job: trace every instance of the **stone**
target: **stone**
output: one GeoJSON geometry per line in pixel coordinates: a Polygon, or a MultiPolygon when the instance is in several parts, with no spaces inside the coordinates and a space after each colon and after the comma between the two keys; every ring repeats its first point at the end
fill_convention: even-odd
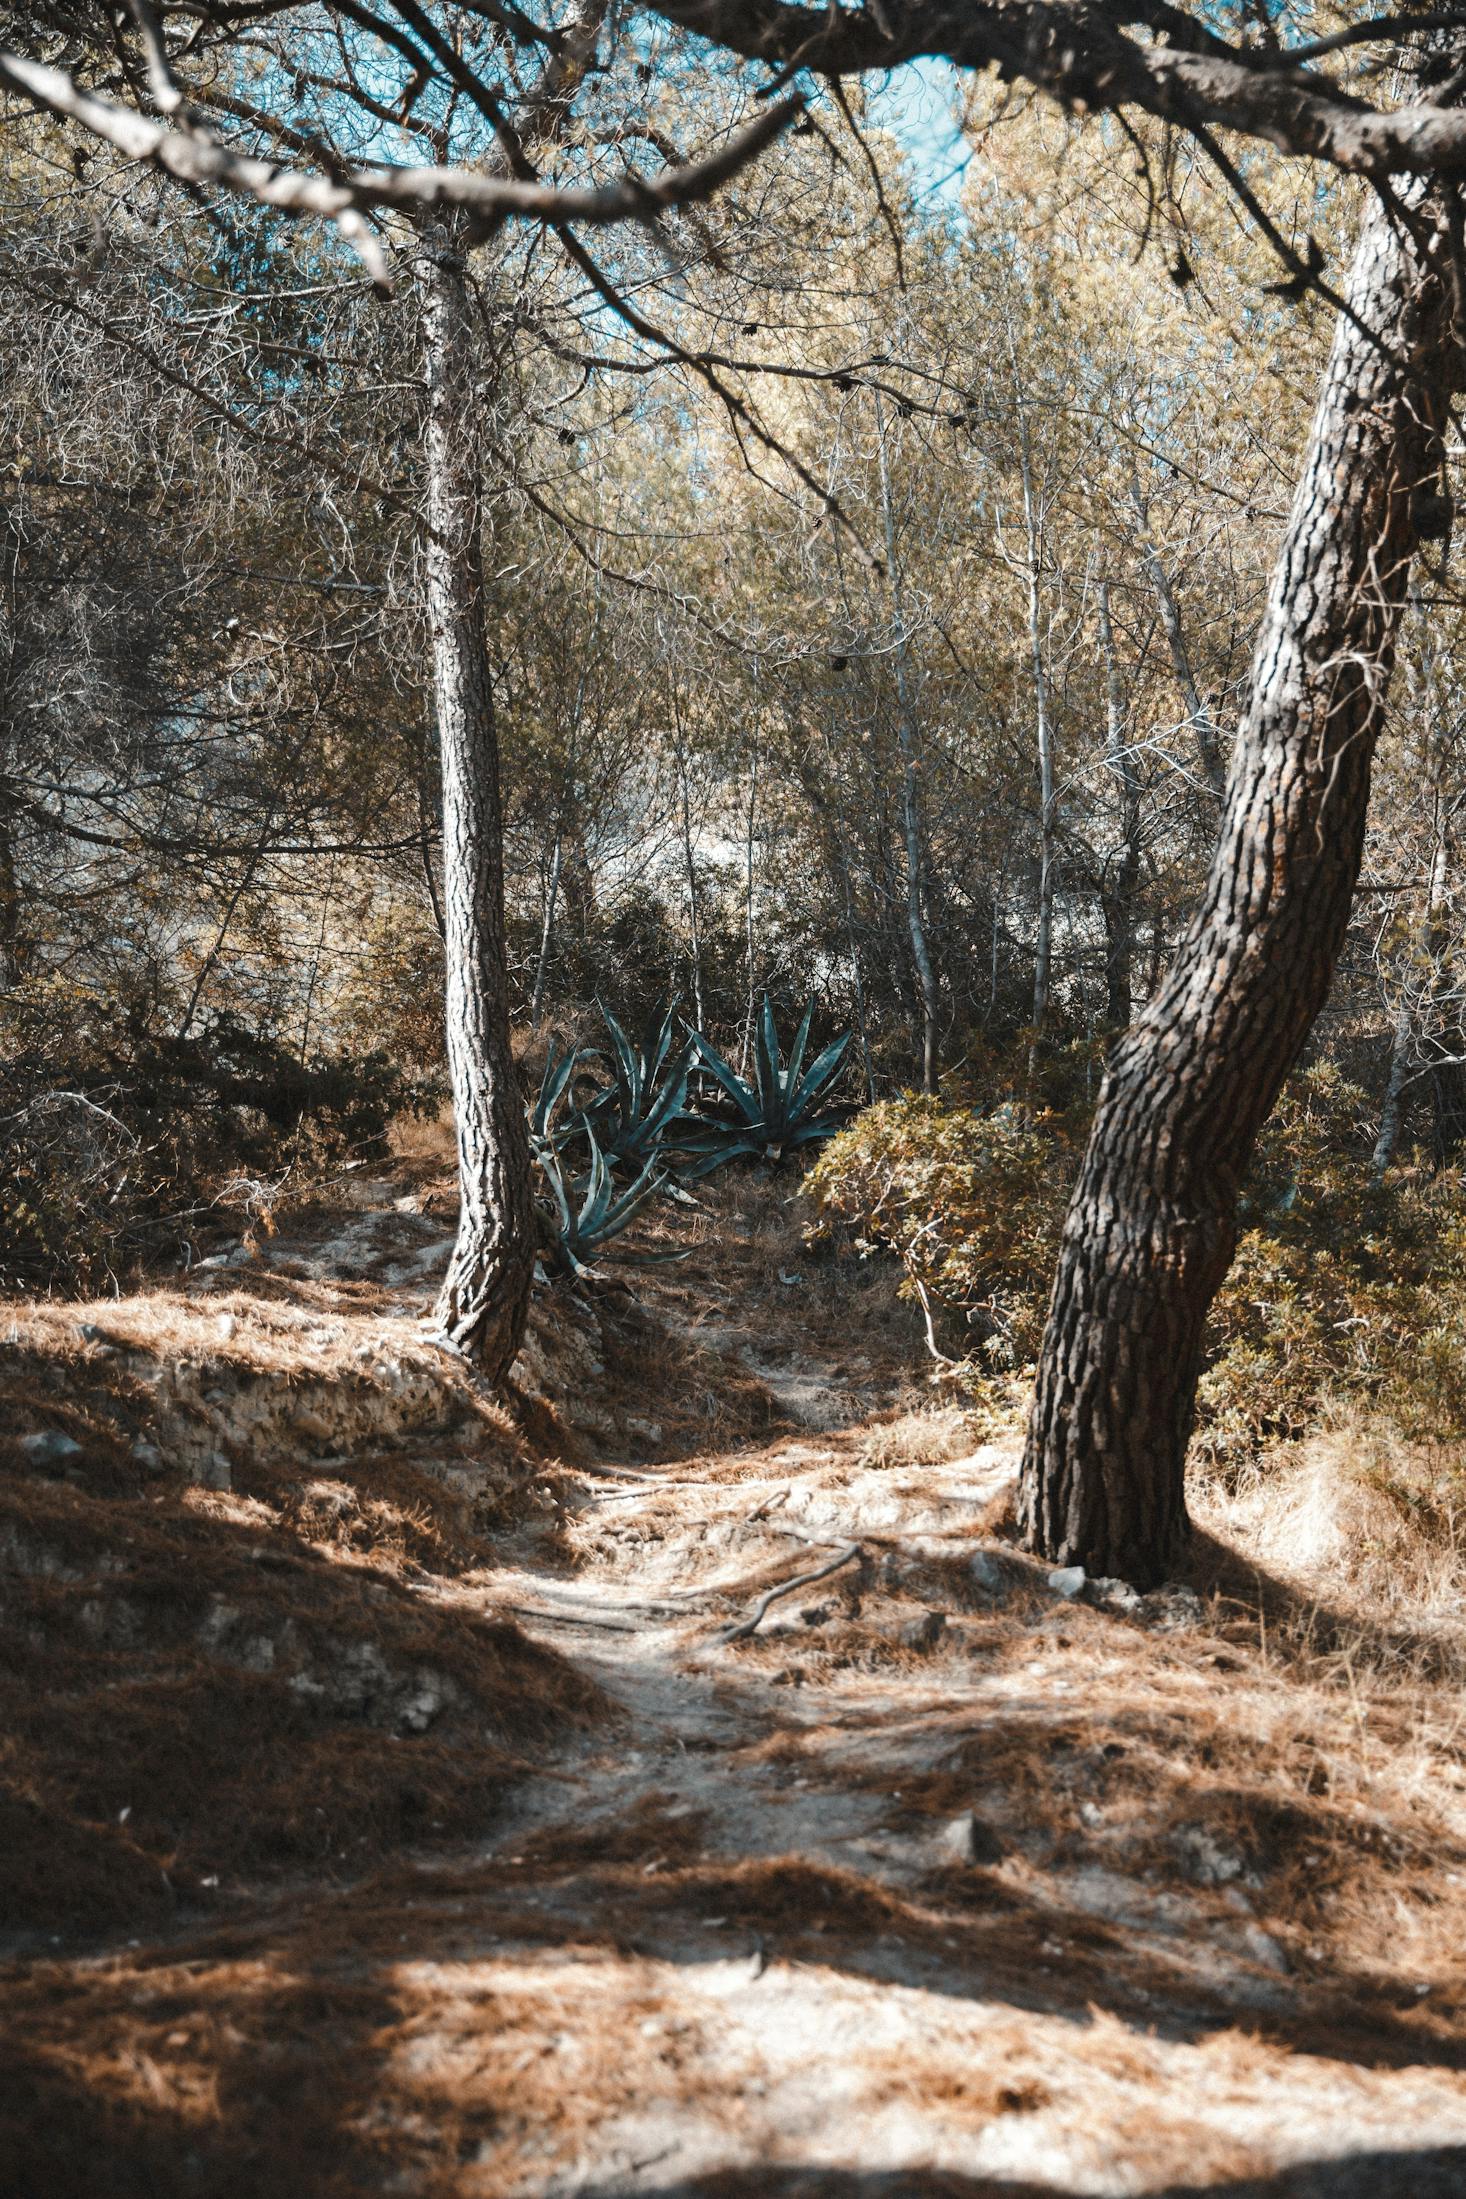
{"type": "Polygon", "coordinates": [[[1053,1570],[1048,1574],[1048,1586],[1054,1593],[1071,1600],[1078,1596],[1086,1586],[1087,1576],[1085,1569],[1081,1565],[1053,1570]]]}
{"type": "Polygon", "coordinates": [[[81,1458],[84,1449],[76,1439],[60,1431],[47,1430],[29,1434],[21,1438],[20,1447],[23,1454],[30,1463],[44,1469],[65,1466],[81,1458]]]}
{"type": "Polygon", "coordinates": [[[82,1341],[107,1350],[114,1350],[118,1348],[118,1340],[97,1324],[89,1321],[77,1322],[77,1334],[82,1341]]]}
{"type": "Polygon", "coordinates": [[[229,1461],[221,1452],[215,1451],[208,1455],[199,1467],[196,1478],[198,1485],[214,1491],[225,1492],[232,1490],[232,1469],[229,1461]]]}
{"type": "Polygon", "coordinates": [[[985,1821],[969,1809],[945,1825],[937,1838],[937,1847],[944,1860],[966,1866],[992,1864],[1002,1859],[1004,1848],[1001,1839],[985,1821]]]}
{"type": "Polygon", "coordinates": [[[995,1597],[1005,1594],[1011,1585],[1009,1570],[1001,1558],[989,1551],[979,1550],[970,1558],[968,1570],[975,1586],[984,1593],[995,1597]]]}
{"type": "Polygon", "coordinates": [[[446,1691],[430,1676],[424,1676],[419,1681],[415,1691],[402,1706],[399,1723],[408,1731],[418,1733],[426,1732],[449,1701],[446,1691]]]}
{"type": "Polygon", "coordinates": [[[216,1318],[216,1332],[221,1340],[229,1340],[235,1335],[238,1325],[236,1316],[231,1313],[223,1313],[216,1318]]]}
{"type": "Polygon", "coordinates": [[[1171,1846],[1185,1875],[1193,1884],[1205,1887],[1220,1887],[1242,1878],[1247,1868],[1245,1858],[1212,1827],[1202,1824],[1180,1826],[1172,1837],[1171,1846]]]}
{"type": "Polygon", "coordinates": [[[1160,1630],[1169,1631],[1190,1627],[1201,1627],[1205,1622],[1205,1607],[1196,1592],[1188,1587],[1175,1585],[1165,1585],[1139,1599],[1138,1610],[1145,1619],[1160,1630]]]}
{"type": "Polygon", "coordinates": [[[1127,1612],[1138,1611],[1142,1602],[1140,1592],[1127,1582],[1113,1577],[1098,1577],[1090,1582],[1089,1591],[1092,1600],[1111,1609],[1127,1612]]]}
{"type": "Polygon", "coordinates": [[[143,1439],[139,1439],[131,1446],[130,1455],[133,1461],[147,1473],[157,1473],[163,1471],[166,1463],[162,1452],[157,1446],[143,1439]]]}
{"type": "Polygon", "coordinates": [[[801,1620],[806,1627],[815,1628],[825,1625],[833,1615],[835,1607],[832,1603],[825,1602],[802,1608],[800,1614],[801,1620]]]}
{"type": "Polygon", "coordinates": [[[1292,1967],[1282,1946],[1257,1923],[1245,1928],[1240,1936],[1248,1958],[1260,1967],[1279,1975],[1288,1975],[1292,1967]]]}
{"type": "Polygon", "coordinates": [[[944,1634],[947,1622],[944,1613],[928,1610],[901,1626],[899,1637],[902,1646],[923,1654],[935,1647],[944,1634]]]}

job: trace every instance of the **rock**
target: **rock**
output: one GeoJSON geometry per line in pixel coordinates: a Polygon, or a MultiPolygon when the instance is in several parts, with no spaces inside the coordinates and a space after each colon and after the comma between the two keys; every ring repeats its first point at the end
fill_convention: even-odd
{"type": "Polygon", "coordinates": [[[23,1454],[30,1463],[44,1469],[63,1467],[80,1459],[84,1449],[76,1439],[60,1431],[47,1430],[29,1434],[21,1438],[20,1447],[23,1454]]]}
{"type": "Polygon", "coordinates": [[[1205,1607],[1196,1592],[1185,1586],[1166,1585],[1139,1598],[1138,1612],[1147,1622],[1164,1631],[1201,1626],[1205,1623],[1205,1607]]]}
{"type": "Polygon", "coordinates": [[[800,1613],[801,1620],[806,1627],[817,1628],[827,1623],[832,1616],[835,1608],[832,1603],[825,1602],[803,1608],[800,1613]]]}
{"type": "Polygon", "coordinates": [[[155,1445],[143,1439],[139,1439],[131,1446],[130,1455],[133,1461],[147,1473],[157,1473],[164,1470],[166,1462],[160,1449],[155,1445]]]}
{"type": "Polygon", "coordinates": [[[1110,1577],[1099,1577],[1089,1582],[1089,1592],[1091,1600],[1108,1608],[1125,1612],[1139,1611],[1142,1601],[1141,1593],[1126,1581],[1110,1577]]]}
{"type": "Polygon", "coordinates": [[[1053,1570],[1048,1576],[1048,1585],[1051,1591],[1067,1599],[1075,1599],[1086,1586],[1087,1576],[1084,1568],[1079,1566],[1053,1570]]]}
{"type": "Polygon", "coordinates": [[[1172,1836],[1171,1847],[1184,1874],[1193,1884],[1208,1887],[1220,1887],[1242,1878],[1247,1868],[1245,1858],[1212,1827],[1201,1823],[1181,1826],[1172,1836]]]}
{"type": "Polygon", "coordinates": [[[426,1731],[449,1702],[448,1692],[429,1675],[422,1675],[415,1691],[403,1704],[400,1714],[400,1725],[408,1731],[419,1733],[426,1731]]]}
{"type": "Polygon", "coordinates": [[[923,1654],[934,1648],[944,1634],[947,1622],[944,1613],[928,1610],[902,1625],[898,1638],[902,1646],[923,1654]]]}
{"type": "Polygon", "coordinates": [[[77,1335],[84,1342],[106,1350],[115,1350],[119,1348],[119,1341],[96,1323],[85,1321],[77,1323],[77,1335]]]}
{"type": "Polygon", "coordinates": [[[937,1848],[944,1860],[966,1866],[992,1864],[1002,1859],[1004,1848],[1001,1839],[985,1821],[969,1810],[948,1823],[937,1836],[937,1848]]]}
{"type": "Polygon", "coordinates": [[[1280,1975],[1288,1975],[1291,1967],[1285,1952],[1279,1943],[1257,1923],[1245,1928],[1241,1935],[1242,1944],[1249,1959],[1259,1966],[1280,1975]]]}
{"type": "Polygon", "coordinates": [[[1007,1593],[1011,1584],[1009,1571],[1002,1559],[990,1551],[979,1550],[970,1558],[968,1570],[975,1586],[986,1594],[996,1597],[1007,1593]]]}
{"type": "Polygon", "coordinates": [[[215,1451],[210,1453],[197,1469],[196,1484],[215,1491],[226,1492],[232,1490],[232,1469],[229,1461],[221,1452],[215,1451]]]}
{"type": "Polygon", "coordinates": [[[238,1324],[236,1316],[231,1313],[223,1313],[216,1318],[216,1332],[221,1340],[230,1340],[236,1332],[238,1324]]]}

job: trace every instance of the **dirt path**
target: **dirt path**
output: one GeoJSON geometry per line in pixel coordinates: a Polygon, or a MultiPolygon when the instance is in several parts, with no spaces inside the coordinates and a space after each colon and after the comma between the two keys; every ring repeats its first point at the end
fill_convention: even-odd
{"type": "MultiPolygon", "coordinates": [[[[844,1328],[838,1276],[753,1289],[748,1268],[709,1260],[659,1289],[669,1365],[644,1357],[610,1422],[555,1479],[559,1504],[500,1537],[493,1566],[421,1566],[403,1591],[442,1623],[505,1621],[600,1692],[602,1710],[508,1785],[488,1835],[334,1884],[318,1873],[257,1892],[228,1915],[26,1964],[32,2078],[70,2079],[70,2118],[3,2188],[21,2193],[445,2193],[511,2199],[962,2194],[1466,2194],[1461,1775],[1455,1738],[1355,1635],[1346,1683],[1313,1608],[1305,1643],[1286,1596],[1221,1565],[1153,1598],[1051,1581],[998,1534],[1012,1445],[964,1446],[958,1416],[923,1413],[844,1328]],[[768,1431],[690,1445],[679,1371],[742,1367],[768,1431]],[[726,1638],[772,1588],[850,1553],[838,1569],[770,1605],[746,1639],[726,1638]]],[[[429,1283],[409,1272],[390,1283],[404,1323],[429,1283]]]]}

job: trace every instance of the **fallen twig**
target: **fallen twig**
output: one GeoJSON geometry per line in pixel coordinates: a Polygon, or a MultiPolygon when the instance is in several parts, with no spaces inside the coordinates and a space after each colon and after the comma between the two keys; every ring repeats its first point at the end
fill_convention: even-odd
{"type": "Polygon", "coordinates": [[[738,1625],[724,1632],[721,1638],[724,1646],[749,1637],[757,1630],[773,1603],[800,1588],[817,1582],[842,1568],[853,1560],[863,1559],[863,1546],[857,1542],[848,1545],[824,1565],[801,1574],[769,1590],[762,1596],[749,1617],[738,1625]]]}
{"type": "Polygon", "coordinates": [[[633,1633],[641,1631],[641,1623],[602,1617],[551,1611],[537,1607],[509,1604],[499,1607],[514,1616],[538,1621],[577,1627],[633,1633]]]}
{"type": "Polygon", "coordinates": [[[561,1469],[569,1473],[608,1478],[632,1480],[641,1483],[667,1485],[667,1479],[665,1475],[595,1461],[566,1464],[561,1469]]]}
{"type": "Polygon", "coordinates": [[[678,1619],[685,1615],[675,1607],[666,1605],[621,1606],[616,1616],[594,1613],[581,1606],[564,1605],[559,1608],[511,1604],[499,1607],[515,1616],[548,1621],[554,1623],[616,1631],[637,1632],[666,1618],[678,1619]]]}

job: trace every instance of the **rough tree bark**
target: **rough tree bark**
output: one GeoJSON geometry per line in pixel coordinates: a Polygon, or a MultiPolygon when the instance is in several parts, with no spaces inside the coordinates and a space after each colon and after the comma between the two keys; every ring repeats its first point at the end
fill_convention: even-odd
{"type": "Polygon", "coordinates": [[[505,937],[498,741],[487,647],[481,545],[482,479],[469,300],[463,261],[452,234],[438,233],[424,250],[423,301],[427,382],[427,592],[443,792],[447,1047],[457,1135],[461,1199],[458,1234],[436,1310],[439,1334],[492,1382],[503,1379],[522,1341],[532,1279],[534,1238],[527,1122],[511,1055],[505,937]]]}
{"type": "Polygon", "coordinates": [[[1130,1024],[1133,1009],[1134,905],[1140,870],[1140,816],[1141,788],[1125,736],[1125,700],[1111,621],[1109,582],[1101,582],[1098,592],[1098,627],[1106,684],[1106,764],[1119,790],[1119,846],[1104,867],[1101,888],[1101,910],[1105,932],[1105,960],[1108,1024],[1112,1033],[1123,1032],[1130,1024]]]}
{"type": "Polygon", "coordinates": [[[1379,203],[1366,219],[1348,285],[1353,317],[1341,316],[1255,659],[1250,707],[1236,743],[1218,841],[1203,899],[1168,973],[1112,1055],[1064,1234],[1021,1476],[1020,1511],[1029,1546],[1052,1560],[1147,1585],[1166,1575],[1185,1538],[1184,1467],[1209,1306],[1235,1250],[1238,1183],[1260,1129],[1323,1001],[1344,935],[1361,856],[1371,768],[1418,531],[1414,495],[1435,488],[1448,391],[1459,382],[1459,345],[1440,268],[1460,203],[1412,191],[1409,229],[1379,203]]]}

